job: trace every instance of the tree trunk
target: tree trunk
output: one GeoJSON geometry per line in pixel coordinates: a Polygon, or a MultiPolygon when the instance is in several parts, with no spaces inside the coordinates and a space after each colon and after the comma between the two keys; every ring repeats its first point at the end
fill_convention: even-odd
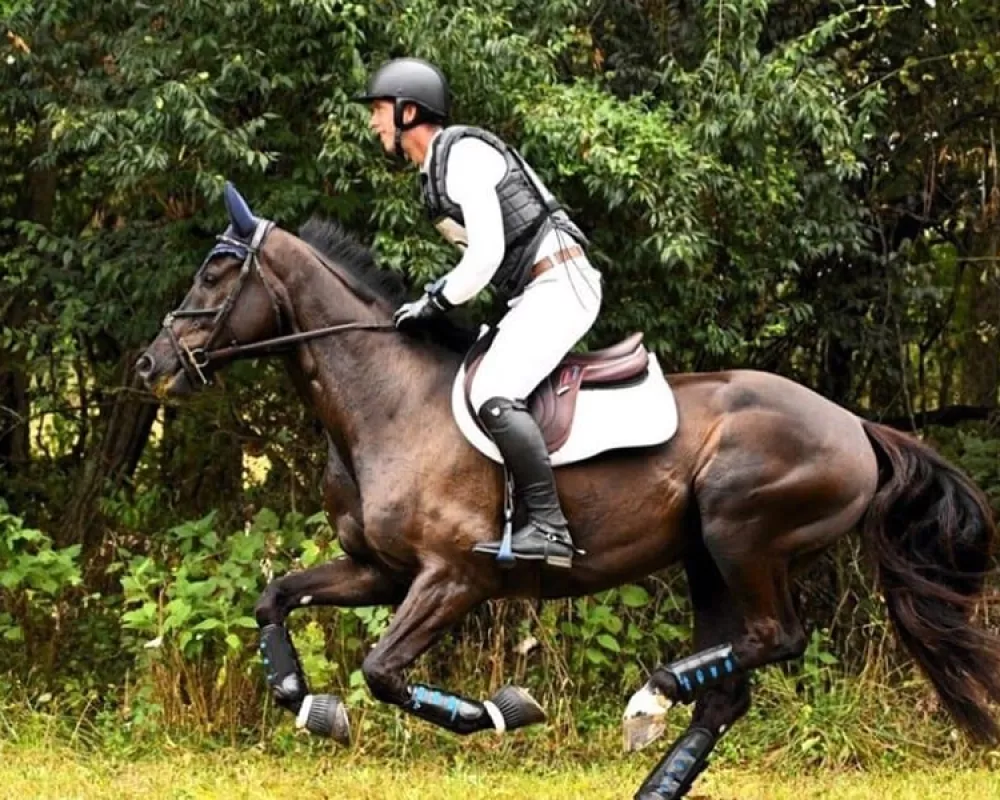
{"type": "Polygon", "coordinates": [[[819,391],[825,397],[843,406],[849,406],[853,401],[852,391],[853,381],[853,365],[854,349],[846,345],[839,339],[829,335],[826,343],[824,358],[820,374],[819,391]]]}
{"type": "Polygon", "coordinates": [[[100,416],[71,500],[68,505],[59,533],[61,544],[81,543],[85,554],[92,554],[102,544],[103,522],[98,507],[99,499],[123,486],[132,476],[144,449],[157,411],[157,404],[149,401],[130,368],[137,354],[128,351],[122,356],[120,374],[125,376],[110,405],[100,416]]]}
{"type": "MultiPolygon", "coordinates": [[[[30,460],[30,435],[29,424],[31,409],[28,378],[22,356],[0,346],[0,473],[12,479],[30,460]]],[[[24,180],[14,207],[15,218],[48,226],[52,222],[59,174],[53,169],[37,170],[30,165],[48,146],[48,128],[40,125],[35,130],[31,144],[22,148],[24,180]]],[[[0,291],[0,329],[9,328],[16,330],[27,322],[29,301],[20,290],[0,291]]],[[[12,236],[7,246],[16,247],[18,243],[17,236],[12,236]]]]}
{"type": "MultiPolygon", "coordinates": [[[[14,477],[29,461],[29,427],[28,420],[30,412],[27,376],[20,361],[11,354],[0,350],[0,474],[9,479],[14,477]]],[[[17,308],[13,307],[4,317],[0,327],[10,327],[15,328],[19,325],[17,308]]]]}
{"type": "Polygon", "coordinates": [[[992,408],[997,407],[1000,390],[1000,263],[997,258],[1000,247],[1000,233],[994,231],[982,238],[980,247],[976,248],[976,256],[984,260],[973,262],[982,265],[980,269],[971,270],[973,283],[971,287],[967,328],[962,333],[962,365],[961,396],[964,403],[992,408]]]}

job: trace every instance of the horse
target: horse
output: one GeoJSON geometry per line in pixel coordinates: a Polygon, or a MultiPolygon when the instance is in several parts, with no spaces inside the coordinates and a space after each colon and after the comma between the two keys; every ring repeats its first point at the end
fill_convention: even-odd
{"type": "MultiPolygon", "coordinates": [[[[555,468],[559,495],[580,554],[568,570],[520,562],[515,570],[474,548],[497,540],[508,496],[503,467],[484,455],[457,426],[452,394],[469,346],[477,337],[446,321],[417,335],[397,332],[390,317],[407,292],[403,281],[335,223],[313,218],[296,235],[255,214],[229,183],[224,194],[230,224],[199,268],[189,292],[136,363],[137,375],[161,397],[183,397],[210,383],[215,372],[237,358],[280,353],[295,387],[324,427],[329,447],[322,501],[345,554],[328,563],[276,578],[267,585],[255,607],[268,685],[277,703],[296,716],[296,725],[346,743],[350,735],[346,710],[337,696],[311,694],[284,621],[292,610],[310,605],[397,606],[387,630],[363,661],[362,672],[374,698],[455,733],[505,732],[544,721],[546,713],[523,687],[505,686],[485,702],[438,687],[407,682],[407,668],[468,613],[490,598],[559,598],[591,594],[636,580],[679,562],[686,573],[693,613],[693,655],[657,666],[629,701],[623,717],[628,746],[638,750],[662,732],[664,715],[672,704],[694,704],[692,720],[636,791],[640,800],[675,800],[686,795],[719,740],[751,706],[751,671],[803,655],[808,641],[791,599],[792,574],[842,537],[858,531],[872,555],[893,628],[958,726],[976,741],[996,742],[1000,731],[988,702],[1000,700],[1000,639],[976,624],[973,616],[991,569],[996,530],[985,496],[966,475],[912,435],[860,418],[802,385],[775,374],[750,370],[666,375],[676,405],[677,429],[662,444],[606,450],[555,468]]],[[[630,348],[606,350],[614,359],[630,348]]]]}

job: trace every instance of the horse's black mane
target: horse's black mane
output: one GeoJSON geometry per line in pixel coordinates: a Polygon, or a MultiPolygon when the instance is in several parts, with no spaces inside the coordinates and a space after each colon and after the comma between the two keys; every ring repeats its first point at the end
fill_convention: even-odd
{"type": "MultiPolygon", "coordinates": [[[[363,299],[379,301],[393,309],[410,299],[411,292],[401,273],[380,267],[370,249],[357,240],[336,221],[313,216],[299,229],[299,237],[321,253],[352,277],[371,296],[363,299]]],[[[440,316],[424,324],[421,330],[429,339],[451,351],[461,354],[466,353],[477,338],[477,329],[453,318],[456,312],[452,311],[447,317],[440,316]]]]}
{"type": "Polygon", "coordinates": [[[378,300],[393,308],[406,300],[409,293],[401,274],[378,266],[370,249],[361,243],[334,220],[312,217],[300,229],[298,236],[348,273],[378,300]]]}

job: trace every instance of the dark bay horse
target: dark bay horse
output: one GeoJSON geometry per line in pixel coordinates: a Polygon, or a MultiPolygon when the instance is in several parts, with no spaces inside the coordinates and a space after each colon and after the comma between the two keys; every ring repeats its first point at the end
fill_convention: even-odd
{"type": "Polygon", "coordinates": [[[1000,699],[1000,641],[971,621],[992,561],[995,528],[984,496],[963,474],[915,438],[861,419],[802,386],[774,374],[746,371],[668,376],[676,397],[680,427],[663,446],[607,453],[557,470],[559,493],[581,555],[567,572],[524,564],[507,571],[472,547],[498,538],[504,483],[501,469],[469,445],[454,423],[448,394],[468,340],[398,334],[389,319],[406,291],[397,276],[377,268],[368,252],[330,223],[309,222],[298,237],[252,215],[234,190],[226,189],[232,224],[200,269],[186,298],[136,364],[142,378],[164,396],[189,394],[232,358],[282,351],[293,383],[328,432],[329,458],[324,478],[324,504],[347,555],[327,564],[274,579],[257,602],[262,652],[274,698],[310,730],[347,740],[346,712],[335,696],[310,694],[284,621],[290,610],[306,605],[399,605],[390,626],[362,665],[373,696],[456,733],[509,730],[541,721],[545,715],[525,690],[508,686],[485,702],[407,681],[406,671],[442,634],[489,597],[553,598],[592,593],[644,577],[679,560],[686,571],[694,610],[694,655],[656,669],[625,711],[633,744],[644,744],[669,703],[695,703],[692,721],[635,795],[646,800],[679,798],[687,792],[720,737],[750,706],[750,670],[803,654],[807,637],[792,605],[790,571],[856,528],[875,557],[881,586],[896,633],[923,670],[956,723],[976,739],[995,742],[1000,732],[987,704],[1000,699]]]}

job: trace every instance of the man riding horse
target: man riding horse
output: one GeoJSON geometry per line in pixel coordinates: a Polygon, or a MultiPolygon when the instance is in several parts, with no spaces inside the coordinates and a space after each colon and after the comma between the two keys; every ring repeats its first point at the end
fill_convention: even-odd
{"type": "Polygon", "coordinates": [[[691,654],[661,662],[625,709],[623,721],[628,747],[643,747],[663,731],[665,711],[674,703],[694,705],[689,723],[638,789],[638,800],[681,800],[705,767],[720,738],[751,708],[753,670],[803,656],[809,639],[793,602],[793,575],[849,531],[858,530],[873,556],[890,623],[959,727],[981,741],[1000,742],[991,704],[1000,701],[1000,637],[976,624],[976,610],[992,571],[997,533],[986,497],[965,474],[917,439],[855,415],[788,378],[752,370],[672,375],[668,386],[655,358],[633,338],[607,353],[563,356],[592,325],[600,303],[600,277],[583,256],[584,239],[517,153],[484,130],[444,127],[449,109],[445,79],[426,63],[403,59],[378,71],[364,96],[384,145],[422,166],[428,207],[467,247],[459,265],[407,305],[365,251],[325,222],[304,226],[299,237],[256,215],[231,183],[223,191],[230,225],[201,265],[181,305],[165,317],[159,334],[135,364],[138,376],[163,396],[181,397],[209,384],[217,371],[238,358],[281,353],[294,386],[328,435],[323,502],[344,552],[330,561],[272,579],[254,607],[271,695],[304,728],[347,744],[351,736],[345,704],[334,694],[312,694],[285,622],[293,609],[316,605],[397,607],[390,623],[361,665],[373,697],[453,733],[508,732],[545,721],[545,712],[524,687],[503,686],[487,701],[411,679],[414,662],[485,600],[502,597],[557,598],[597,593],[680,563],[686,573],[694,624],[691,654]],[[470,299],[489,281],[510,307],[477,375],[456,349],[394,331],[470,299]],[[587,550],[569,569],[507,571],[475,551],[505,554],[495,543],[496,513],[504,498],[495,463],[508,464],[531,519],[516,535],[518,557],[569,566],[574,541],[587,550]],[[559,447],[540,433],[523,405],[541,380],[545,399],[571,412],[571,431],[559,447]],[[475,409],[495,444],[475,425],[462,393],[471,379],[475,409]],[[575,464],[559,473],[559,499],[553,486],[552,465],[575,464]],[[557,381],[544,378],[562,360],[557,381]]]}
{"type": "MultiPolygon", "coordinates": [[[[449,85],[439,69],[420,59],[401,57],[377,69],[359,100],[371,104],[371,126],[388,152],[420,166],[423,199],[430,216],[443,235],[464,252],[459,262],[448,274],[427,286],[421,298],[400,306],[393,319],[403,329],[471,300],[489,284],[508,308],[470,386],[471,401],[478,418],[499,449],[527,515],[527,523],[514,533],[510,544],[514,557],[569,569],[575,549],[557,494],[552,467],[543,436],[524,401],[592,327],[602,302],[601,275],[586,258],[586,238],[519,153],[490,132],[473,126],[447,126],[451,103],[449,85]]],[[[497,554],[499,542],[479,546],[478,551],[497,554]]]]}

